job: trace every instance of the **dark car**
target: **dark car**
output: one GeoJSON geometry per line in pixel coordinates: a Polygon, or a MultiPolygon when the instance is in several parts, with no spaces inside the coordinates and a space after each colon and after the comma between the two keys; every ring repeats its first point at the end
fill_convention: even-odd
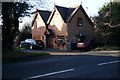
{"type": "Polygon", "coordinates": [[[77,43],[77,48],[80,49],[89,50],[93,49],[97,47],[99,47],[103,45],[103,44],[99,42],[101,41],[96,40],[92,39],[94,40],[89,40],[85,42],[77,43]]]}
{"type": "Polygon", "coordinates": [[[97,47],[103,46],[103,45],[100,41],[94,39],[92,40],[88,40],[86,43],[91,47],[89,48],[93,49],[97,47]]]}
{"type": "Polygon", "coordinates": [[[19,47],[30,49],[43,49],[44,47],[44,42],[41,40],[28,39],[24,40],[26,41],[21,41],[19,47]]]}

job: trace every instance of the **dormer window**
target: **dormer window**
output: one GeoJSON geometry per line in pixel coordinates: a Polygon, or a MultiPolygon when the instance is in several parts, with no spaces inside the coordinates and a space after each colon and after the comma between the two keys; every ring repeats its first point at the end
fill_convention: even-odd
{"type": "Polygon", "coordinates": [[[77,18],[77,26],[82,26],[83,24],[82,18],[77,18]]]}

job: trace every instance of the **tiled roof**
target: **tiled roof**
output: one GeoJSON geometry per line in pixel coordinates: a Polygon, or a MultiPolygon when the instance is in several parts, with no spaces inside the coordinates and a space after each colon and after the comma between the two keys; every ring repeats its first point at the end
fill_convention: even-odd
{"type": "Polygon", "coordinates": [[[65,23],[66,22],[67,22],[68,17],[72,14],[75,9],[76,8],[70,8],[58,6],[56,5],[55,7],[57,8],[62,17],[65,23]]]}
{"type": "Polygon", "coordinates": [[[45,24],[46,25],[47,25],[47,21],[51,13],[51,11],[41,10],[36,10],[36,11],[31,14],[34,14],[35,13],[34,19],[33,19],[31,27],[32,27],[35,21],[35,19],[36,19],[38,14],[37,13],[38,11],[43,20],[45,24]]]}
{"type": "Polygon", "coordinates": [[[67,21],[69,24],[69,22],[77,12],[80,8],[81,10],[85,16],[88,20],[91,25],[93,25],[92,21],[91,20],[86,13],[81,4],[79,7],[75,9],[71,15],[69,17],[67,21]]]}
{"type": "Polygon", "coordinates": [[[56,7],[61,15],[65,23],[69,23],[69,22],[78,10],[80,8],[84,14],[86,18],[87,18],[91,25],[92,24],[93,24],[88,16],[82,6],[81,4],[79,7],[75,8],[70,8],[58,6],[56,4],[56,7]]]}
{"type": "MultiPolygon", "coordinates": [[[[92,24],[92,23],[88,16],[84,10],[81,4],[78,8],[69,8],[56,5],[55,6],[59,12],[61,16],[65,23],[69,23],[69,22],[78,10],[79,7],[85,15],[86,17],[87,19],[88,17],[88,21],[92,24]]],[[[49,17],[51,13],[51,11],[39,10],[36,11],[39,12],[39,13],[46,25],[47,25],[47,22],[49,17]]],[[[35,20],[37,15],[36,15],[32,23],[33,26],[34,20],[35,20]]],[[[35,11],[34,13],[36,13],[35,11]]],[[[52,18],[52,17],[51,16],[51,18],[52,18]]]]}
{"type": "Polygon", "coordinates": [[[49,17],[51,12],[49,11],[38,10],[38,11],[42,18],[45,23],[46,25],[47,23],[47,21],[49,17]]]}

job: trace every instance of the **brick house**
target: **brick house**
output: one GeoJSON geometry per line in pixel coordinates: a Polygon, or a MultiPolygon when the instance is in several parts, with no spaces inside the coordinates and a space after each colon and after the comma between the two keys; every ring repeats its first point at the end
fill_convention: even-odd
{"type": "Polygon", "coordinates": [[[46,29],[47,21],[51,12],[49,11],[40,10],[36,10],[34,18],[31,25],[32,29],[32,38],[36,40],[42,40],[45,44],[46,42],[46,35],[45,37],[44,33],[46,29]]]}
{"type": "Polygon", "coordinates": [[[45,11],[41,12],[37,10],[34,18],[32,24],[32,38],[34,39],[43,40],[46,46],[46,47],[57,48],[67,48],[68,42],[81,42],[86,41],[90,39],[93,39],[95,35],[94,32],[94,28],[92,23],[90,19],[83,8],[81,4],[78,8],[68,8],[59,6],[55,5],[57,6],[54,6],[54,8],[51,12],[47,11],[45,11]],[[44,15],[41,14],[43,13],[44,15]]]}

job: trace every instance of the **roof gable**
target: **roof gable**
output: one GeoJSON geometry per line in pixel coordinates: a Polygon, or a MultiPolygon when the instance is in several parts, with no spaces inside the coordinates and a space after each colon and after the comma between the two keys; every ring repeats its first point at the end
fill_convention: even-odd
{"type": "Polygon", "coordinates": [[[81,4],[79,7],[75,9],[71,15],[69,17],[67,21],[68,24],[74,16],[78,11],[80,8],[81,10],[85,16],[88,20],[90,24],[93,24],[91,20],[88,16],[84,9],[83,8],[81,4]]]}
{"type": "MultiPolygon", "coordinates": [[[[59,12],[61,16],[65,23],[69,23],[74,16],[80,8],[81,10],[84,14],[86,18],[87,18],[90,23],[90,24],[94,24],[92,22],[86,13],[81,4],[78,8],[71,8],[63,7],[56,5],[55,6],[59,12]]],[[[55,12],[55,7],[53,11],[52,12],[52,14],[50,11],[40,10],[36,10],[36,13],[34,19],[32,23],[32,27],[33,25],[37,15],[37,11],[39,13],[43,20],[45,24],[45,25],[49,25],[53,17],[55,12]],[[50,15],[51,13],[51,17],[50,15]]]]}
{"type": "Polygon", "coordinates": [[[66,21],[66,16],[67,18],[66,12],[67,14],[67,8],[65,7],[57,6],[56,4],[55,8],[56,7],[64,21],[66,21]]]}
{"type": "Polygon", "coordinates": [[[50,11],[40,10],[36,10],[36,11],[31,14],[34,14],[35,13],[34,19],[33,19],[31,27],[32,27],[38,15],[39,12],[40,16],[43,20],[45,24],[46,25],[47,25],[47,21],[49,17],[51,12],[50,11]]]}
{"type": "Polygon", "coordinates": [[[81,4],[78,8],[70,8],[58,6],[56,5],[55,7],[57,8],[63,19],[65,23],[69,23],[71,19],[72,19],[79,9],[81,9],[81,10],[84,14],[85,16],[88,20],[90,24],[94,24],[92,22],[86,13],[81,4]]]}
{"type": "Polygon", "coordinates": [[[55,15],[56,10],[55,6],[49,17],[47,23],[47,29],[52,20],[54,15],[55,15]]]}
{"type": "Polygon", "coordinates": [[[45,23],[46,25],[47,23],[47,21],[49,17],[51,12],[49,11],[38,10],[39,13],[45,23]]]}
{"type": "Polygon", "coordinates": [[[33,26],[38,14],[36,13],[38,12],[36,12],[32,22],[31,27],[33,27],[33,26]]]}
{"type": "Polygon", "coordinates": [[[68,18],[75,9],[76,8],[69,8],[58,6],[56,4],[55,8],[56,7],[62,17],[64,21],[65,22],[66,22],[68,18]]]}

